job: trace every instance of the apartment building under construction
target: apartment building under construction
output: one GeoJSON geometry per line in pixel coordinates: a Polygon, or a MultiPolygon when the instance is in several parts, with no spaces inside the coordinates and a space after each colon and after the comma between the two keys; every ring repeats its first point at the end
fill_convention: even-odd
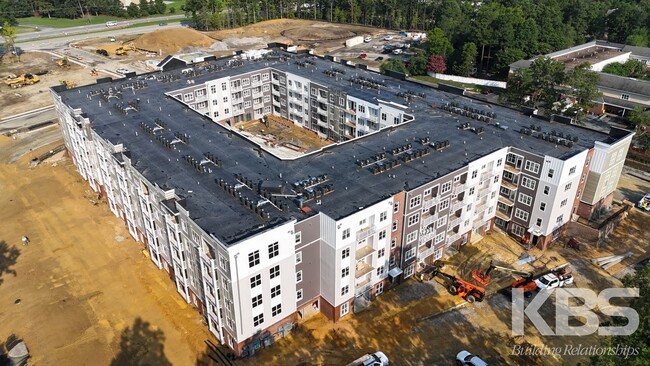
{"type": "Polygon", "coordinates": [[[514,111],[451,94],[328,59],[274,50],[257,59],[225,58],[116,80],[102,79],[96,84],[70,89],[55,87],[52,92],[68,150],[79,172],[94,190],[105,196],[112,212],[124,221],[133,237],[145,245],[155,266],[169,273],[182,297],[204,316],[212,334],[239,354],[247,354],[289,332],[300,319],[319,311],[335,321],[364,306],[387,287],[413,275],[418,269],[497,228],[542,247],[558,237],[564,225],[579,214],[586,215],[611,200],[633,133],[615,128],[607,134],[575,126],[530,119],[514,111]]]}

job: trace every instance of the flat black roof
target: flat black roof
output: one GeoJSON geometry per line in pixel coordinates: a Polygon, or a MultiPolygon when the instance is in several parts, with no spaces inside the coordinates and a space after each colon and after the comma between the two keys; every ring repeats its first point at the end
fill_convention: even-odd
{"type": "MultiPolygon", "coordinates": [[[[415,116],[415,120],[345,143],[332,145],[319,152],[294,160],[281,160],[258,148],[255,144],[202,116],[164,94],[190,85],[178,69],[153,75],[180,75],[179,79],[170,83],[146,79],[147,87],[139,90],[122,89],[123,100],[112,98],[108,102],[93,93],[144,79],[143,75],[58,92],[64,103],[85,113],[98,135],[114,144],[122,144],[130,153],[133,165],[150,181],[158,186],[175,188],[190,216],[199,226],[225,243],[234,243],[252,233],[293,218],[300,220],[307,216],[289,199],[279,199],[273,208],[270,203],[263,205],[270,217],[264,218],[247,207],[256,206],[220,187],[214,180],[221,179],[232,185],[238,184],[235,175],[241,175],[251,182],[268,181],[285,181],[288,185],[306,178],[327,175],[327,181],[320,185],[332,184],[334,191],[304,203],[315,211],[321,211],[335,219],[345,217],[405,189],[410,190],[463,167],[472,161],[504,147],[512,146],[535,154],[566,158],[593,146],[595,141],[607,141],[607,134],[580,127],[531,119],[517,111],[493,105],[360,69],[356,69],[308,55],[314,66],[297,67],[294,59],[281,61],[277,58],[258,61],[245,61],[242,66],[191,77],[197,85],[216,78],[236,75],[268,67],[292,73],[321,84],[343,89],[350,95],[368,100],[375,99],[405,103],[396,93],[405,92],[424,93],[424,98],[414,97],[405,112],[415,116]],[[411,142],[413,149],[424,149],[417,139],[428,136],[431,142],[449,140],[451,145],[441,152],[433,150],[429,153],[382,174],[373,175],[368,167],[360,167],[356,161],[385,152],[388,158],[394,158],[388,151],[411,142]],[[431,107],[432,102],[439,106],[450,102],[496,113],[496,122],[506,129],[431,107]],[[520,134],[519,130],[532,124],[540,125],[543,131],[556,130],[579,138],[570,148],[520,134]],[[165,122],[167,131],[160,134],[172,141],[175,131],[190,136],[189,144],[175,143],[176,150],[171,150],[138,125],[142,122],[153,127],[157,118],[165,122]],[[222,167],[209,163],[210,172],[200,173],[183,156],[190,155],[198,162],[208,151],[222,161],[222,167]],[[355,75],[387,81],[381,92],[350,83],[347,79],[355,75]],[[113,108],[114,103],[127,104],[139,98],[138,111],[130,110],[126,116],[113,108]],[[336,80],[322,72],[333,67],[346,70],[346,74],[336,80]],[[466,122],[486,130],[480,135],[457,127],[466,122]]],[[[252,190],[238,189],[242,196],[255,201],[260,198],[252,190]]],[[[210,64],[224,65],[227,60],[221,59],[210,64]]],[[[295,57],[290,54],[280,53],[284,57],[295,57]]]]}

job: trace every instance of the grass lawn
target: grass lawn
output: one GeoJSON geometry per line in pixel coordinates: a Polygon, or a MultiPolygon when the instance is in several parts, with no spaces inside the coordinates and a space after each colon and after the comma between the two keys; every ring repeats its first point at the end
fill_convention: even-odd
{"type": "Polygon", "coordinates": [[[18,20],[19,24],[24,24],[35,25],[43,27],[62,28],[81,26],[95,24],[103,24],[109,21],[115,20],[118,21],[123,19],[116,17],[99,15],[101,16],[95,16],[75,19],[59,18],[50,18],[52,19],[37,17],[19,18],[18,20]]]}
{"type": "Polygon", "coordinates": [[[167,11],[168,13],[170,8],[175,8],[176,10],[177,11],[173,14],[181,14],[184,12],[179,8],[184,5],[185,5],[186,1],[187,0],[171,0],[171,3],[166,4],[167,6],[167,11]]]}
{"type": "Polygon", "coordinates": [[[31,33],[37,31],[35,28],[27,27],[15,27],[16,34],[27,33],[31,33]]]}
{"type": "MultiPolygon", "coordinates": [[[[130,25],[125,28],[133,28],[157,25],[161,23],[161,21],[150,21],[152,22],[147,22],[130,25]]],[[[187,18],[181,18],[177,19],[166,20],[162,21],[162,22],[170,24],[172,23],[176,23],[187,20],[187,18]]],[[[164,25],[159,28],[164,29],[165,27],[164,25]]]]}

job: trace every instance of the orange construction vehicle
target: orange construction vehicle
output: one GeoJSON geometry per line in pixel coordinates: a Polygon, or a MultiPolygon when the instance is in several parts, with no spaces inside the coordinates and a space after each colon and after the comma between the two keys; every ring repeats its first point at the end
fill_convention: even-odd
{"type": "Polygon", "coordinates": [[[491,279],[489,275],[494,270],[496,270],[513,273],[514,274],[519,275],[525,278],[532,277],[533,273],[495,265],[493,265],[491,261],[489,267],[485,271],[481,271],[477,268],[472,271],[472,278],[482,285],[487,286],[490,282],[491,279]]]}
{"type": "Polygon", "coordinates": [[[447,288],[450,293],[454,295],[458,295],[469,303],[472,303],[476,301],[480,302],[484,300],[485,296],[485,289],[479,286],[473,284],[464,280],[440,271],[441,270],[436,270],[434,275],[441,275],[447,279],[447,288]]]}

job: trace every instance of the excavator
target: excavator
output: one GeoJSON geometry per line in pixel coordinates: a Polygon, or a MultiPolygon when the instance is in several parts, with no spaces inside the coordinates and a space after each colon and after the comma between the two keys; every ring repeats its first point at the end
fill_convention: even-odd
{"type": "Polygon", "coordinates": [[[138,49],[134,46],[136,45],[132,42],[127,42],[129,43],[124,44],[120,47],[116,49],[115,53],[120,56],[129,54],[128,53],[128,51],[135,51],[138,49]]]}
{"type": "Polygon", "coordinates": [[[522,276],[524,278],[532,278],[533,274],[532,272],[528,272],[500,266],[493,265],[491,261],[489,266],[486,270],[482,272],[477,268],[472,271],[472,278],[482,285],[486,286],[490,283],[491,279],[489,275],[493,270],[497,270],[511,273],[522,276]]]}
{"type": "Polygon", "coordinates": [[[60,80],[60,82],[61,84],[66,86],[68,89],[76,87],[77,85],[74,81],[66,80],[60,80]]]}
{"type": "Polygon", "coordinates": [[[60,67],[64,68],[68,68],[71,66],[69,61],[67,57],[63,57],[63,58],[57,61],[56,64],[60,67]]]}
{"type": "Polygon", "coordinates": [[[29,74],[24,74],[22,75],[4,80],[4,83],[12,88],[20,88],[25,85],[31,85],[36,83],[40,81],[37,75],[29,74]]]}

